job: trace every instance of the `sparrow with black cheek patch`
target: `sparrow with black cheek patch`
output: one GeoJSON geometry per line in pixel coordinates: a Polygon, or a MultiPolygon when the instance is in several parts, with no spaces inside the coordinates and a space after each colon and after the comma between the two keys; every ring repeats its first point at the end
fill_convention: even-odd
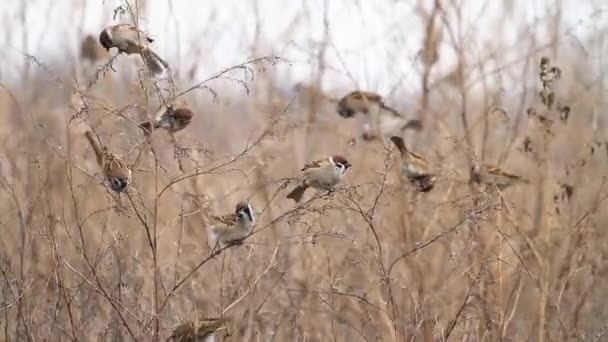
{"type": "Polygon", "coordinates": [[[340,182],[346,171],[351,165],[346,159],[346,158],[340,155],[335,155],[328,158],[314,161],[306,165],[301,169],[302,175],[298,186],[293,189],[287,196],[287,198],[292,199],[297,203],[300,202],[306,190],[310,187],[322,190],[330,191],[340,182]]]}
{"type": "Polygon", "coordinates": [[[470,172],[470,182],[479,184],[492,185],[496,186],[501,191],[513,185],[521,183],[529,183],[529,181],[517,175],[505,171],[495,166],[488,164],[478,164],[471,167],[470,172]]]}
{"type": "Polygon", "coordinates": [[[122,53],[129,55],[132,54],[139,54],[150,71],[154,74],[162,72],[164,68],[168,68],[168,64],[148,46],[155,40],[146,35],[146,33],[129,24],[118,24],[106,28],[100,33],[99,40],[102,46],[109,51],[110,48],[115,47],[122,53]]]}
{"type": "Polygon", "coordinates": [[[408,120],[399,112],[385,104],[381,95],[373,92],[359,91],[355,91],[348,94],[338,101],[337,107],[337,111],[339,115],[345,118],[349,118],[354,117],[357,113],[361,114],[361,120],[362,136],[364,140],[371,140],[377,137],[386,138],[400,133],[407,129],[413,129],[419,131],[423,128],[420,120],[408,120]]]}
{"type": "Polygon", "coordinates": [[[237,204],[234,213],[227,214],[219,216],[213,215],[210,217],[213,222],[209,228],[212,240],[220,243],[226,245],[240,244],[244,238],[248,236],[251,232],[255,223],[255,217],[251,206],[246,201],[242,201],[237,204]]]}
{"type": "Polygon", "coordinates": [[[165,341],[186,342],[194,342],[198,341],[203,342],[210,342],[215,341],[216,332],[221,329],[225,329],[228,321],[226,318],[204,318],[193,322],[186,322],[179,325],[174,329],[170,337],[165,341]]]}
{"type": "Polygon", "coordinates": [[[122,192],[126,191],[132,180],[132,172],[122,160],[116,155],[108,152],[107,148],[104,145],[103,147],[94,139],[93,134],[89,131],[85,131],[85,135],[95,153],[97,161],[103,172],[105,178],[113,191],[122,192]]]}
{"type": "Polygon", "coordinates": [[[415,185],[420,192],[427,192],[433,189],[435,184],[436,179],[428,162],[421,156],[409,150],[406,146],[403,139],[398,136],[393,136],[389,139],[395,144],[401,155],[402,163],[401,172],[411,183],[415,185]]]}
{"type": "Polygon", "coordinates": [[[193,113],[188,107],[171,103],[161,107],[155,114],[151,121],[153,122],[147,121],[141,122],[139,125],[144,131],[145,136],[151,134],[151,128],[152,124],[155,129],[164,129],[171,133],[175,133],[185,128],[192,121],[193,113]]]}

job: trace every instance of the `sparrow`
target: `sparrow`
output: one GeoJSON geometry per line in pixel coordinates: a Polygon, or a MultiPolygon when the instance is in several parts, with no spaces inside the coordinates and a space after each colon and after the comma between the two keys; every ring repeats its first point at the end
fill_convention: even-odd
{"type": "Polygon", "coordinates": [[[211,215],[211,220],[215,222],[210,227],[211,239],[224,245],[240,244],[244,238],[248,236],[251,232],[255,223],[254,213],[250,204],[244,201],[240,201],[236,206],[234,213],[227,214],[219,216],[211,215]]]}
{"type": "Polygon", "coordinates": [[[95,62],[104,58],[107,56],[107,52],[100,44],[93,35],[88,35],[81,41],[80,50],[80,55],[81,59],[86,60],[90,60],[91,62],[95,62]]]}
{"type": "Polygon", "coordinates": [[[331,191],[340,181],[348,168],[352,166],[346,159],[346,158],[340,155],[334,155],[325,159],[317,160],[305,165],[300,171],[302,172],[302,176],[297,187],[294,188],[287,196],[287,198],[292,199],[297,203],[300,202],[306,190],[310,187],[318,189],[331,191]]]}
{"type": "Polygon", "coordinates": [[[419,131],[423,128],[420,120],[408,120],[399,112],[385,104],[381,95],[373,92],[363,91],[354,91],[339,99],[337,106],[337,111],[340,116],[344,118],[352,118],[358,113],[363,114],[361,118],[361,127],[363,132],[362,136],[364,140],[371,140],[379,136],[383,138],[392,136],[407,129],[413,129],[419,131]]]}
{"type": "Polygon", "coordinates": [[[122,160],[116,155],[108,152],[107,148],[105,146],[101,147],[95,140],[91,131],[85,131],[85,135],[95,153],[97,161],[103,172],[105,178],[112,190],[120,193],[126,191],[132,180],[132,172],[122,160]]]}
{"type": "Polygon", "coordinates": [[[215,341],[215,333],[219,330],[225,328],[228,321],[226,318],[204,318],[193,322],[186,322],[179,325],[174,329],[170,337],[165,341],[186,342],[194,342],[198,341],[207,342],[215,341]]]}
{"type": "Polygon", "coordinates": [[[392,136],[390,139],[396,146],[400,153],[402,161],[401,172],[411,183],[415,185],[420,192],[427,192],[433,189],[435,184],[436,178],[432,172],[429,163],[421,156],[409,150],[405,144],[403,138],[396,136],[392,136]]]}
{"type": "Polygon", "coordinates": [[[505,171],[495,166],[488,164],[475,165],[470,168],[470,182],[479,184],[494,185],[501,191],[513,185],[520,183],[529,183],[529,181],[517,175],[505,171]]]}
{"type": "Polygon", "coordinates": [[[150,49],[149,44],[155,40],[146,35],[146,33],[129,24],[119,24],[105,28],[99,35],[99,42],[108,52],[111,47],[116,47],[120,53],[124,53],[128,55],[133,54],[139,54],[150,71],[154,74],[162,72],[163,68],[168,68],[168,65],[160,56],[150,49]]]}
{"type": "Polygon", "coordinates": [[[152,122],[148,121],[141,122],[139,125],[144,131],[145,136],[151,134],[151,124],[156,129],[162,128],[171,133],[177,132],[185,128],[191,121],[194,113],[188,108],[182,105],[177,105],[172,103],[161,107],[154,115],[152,122]]]}

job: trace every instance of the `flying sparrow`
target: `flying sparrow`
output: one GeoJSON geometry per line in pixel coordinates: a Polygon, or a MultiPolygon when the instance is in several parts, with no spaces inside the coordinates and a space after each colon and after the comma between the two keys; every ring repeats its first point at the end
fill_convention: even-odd
{"type": "Polygon", "coordinates": [[[211,215],[211,220],[215,222],[210,227],[211,239],[225,245],[240,244],[244,238],[250,234],[255,223],[255,217],[251,206],[246,201],[242,201],[237,204],[234,213],[227,214],[220,216],[211,215]]]}
{"type": "Polygon", "coordinates": [[[389,139],[395,144],[401,155],[402,163],[401,172],[409,181],[415,185],[420,192],[428,192],[434,188],[436,177],[432,172],[429,163],[421,156],[409,150],[406,146],[403,139],[398,136],[393,136],[389,139]]]}
{"type": "Polygon", "coordinates": [[[81,42],[80,51],[80,57],[84,60],[90,60],[91,62],[95,62],[102,59],[106,57],[107,52],[100,44],[95,37],[91,35],[87,35],[81,42]]]}
{"type": "Polygon", "coordinates": [[[94,138],[92,133],[87,130],[84,134],[94,151],[97,161],[103,172],[105,178],[113,191],[120,192],[124,192],[132,181],[131,171],[123,161],[117,155],[109,153],[105,146],[101,147],[94,138]]]}
{"type": "Polygon", "coordinates": [[[179,325],[174,329],[171,335],[166,341],[185,342],[197,342],[195,341],[208,342],[215,341],[215,333],[219,330],[225,328],[228,321],[226,318],[205,318],[192,322],[186,322],[179,325]]]}
{"type": "Polygon", "coordinates": [[[314,161],[306,165],[301,169],[302,175],[299,185],[292,190],[287,196],[287,198],[292,199],[297,203],[300,202],[306,190],[310,187],[318,189],[331,191],[340,181],[344,175],[347,169],[351,167],[351,165],[342,155],[335,155],[328,158],[314,161]]]}
{"type": "Polygon", "coordinates": [[[422,124],[420,120],[408,120],[400,113],[394,109],[384,104],[382,96],[373,92],[355,91],[348,94],[338,101],[337,107],[337,111],[339,115],[345,118],[353,118],[357,113],[362,114],[360,117],[360,124],[363,132],[362,136],[364,140],[371,140],[379,136],[383,139],[392,136],[407,129],[422,130],[422,124]]]}
{"type": "Polygon", "coordinates": [[[479,184],[494,185],[501,191],[510,186],[520,183],[529,183],[529,181],[517,175],[505,171],[499,168],[489,164],[476,164],[470,168],[470,181],[479,184]]]}
{"type": "Polygon", "coordinates": [[[178,132],[186,127],[191,121],[194,113],[187,107],[171,103],[161,107],[155,114],[151,122],[147,121],[142,122],[138,125],[144,130],[144,134],[149,135],[151,132],[151,124],[156,129],[162,128],[172,133],[178,132]]]}
{"type": "Polygon", "coordinates": [[[163,68],[168,68],[168,65],[160,56],[150,49],[149,44],[155,40],[146,35],[146,33],[129,24],[119,24],[105,28],[99,35],[99,40],[102,46],[107,50],[115,46],[120,52],[128,55],[133,54],[139,54],[150,71],[154,74],[162,72],[163,68]]]}

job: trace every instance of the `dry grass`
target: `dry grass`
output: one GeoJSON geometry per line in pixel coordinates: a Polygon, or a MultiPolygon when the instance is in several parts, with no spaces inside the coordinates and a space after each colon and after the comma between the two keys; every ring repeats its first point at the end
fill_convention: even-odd
{"type": "MultiPolygon", "coordinates": [[[[590,37],[587,60],[579,61],[569,55],[558,33],[546,47],[531,38],[520,45],[516,60],[508,60],[497,51],[477,60],[467,53],[467,38],[461,34],[455,2],[436,0],[434,10],[417,9],[425,27],[420,71],[419,116],[425,121],[425,130],[407,138],[411,146],[428,157],[440,174],[438,186],[429,194],[418,194],[398,177],[399,154],[377,142],[349,144],[354,123],[336,116],[332,104],[316,95],[288,97],[276,68],[289,66],[282,57],[257,57],[202,81],[182,70],[179,78],[155,81],[140,73],[128,73],[134,59],[117,61],[113,66],[88,60],[71,67],[47,67],[31,56],[26,88],[1,82],[0,220],[0,341],[70,340],[163,340],[181,323],[207,317],[228,317],[228,341],[601,341],[608,340],[606,224],[608,143],[604,139],[604,76],[591,63],[606,47],[590,37]],[[336,152],[344,153],[354,165],[343,185],[334,194],[310,194],[300,207],[285,199],[285,184],[306,160],[336,152]],[[209,213],[228,212],[241,199],[250,199],[260,219],[245,244],[213,251],[205,227],[209,213]],[[104,142],[134,165],[134,183],[128,195],[117,196],[102,185],[100,172],[81,132],[90,126],[104,142]],[[196,114],[192,125],[172,138],[157,131],[149,145],[135,124],[165,99],[179,95],[190,102],[196,114]],[[501,193],[479,191],[467,184],[469,164],[479,159],[496,163],[531,180],[530,184],[512,187],[501,193]],[[435,77],[440,45],[450,50],[458,62],[445,77],[435,77]]],[[[309,54],[317,67],[310,84],[320,90],[327,68],[326,57],[330,36],[325,31],[326,42],[309,54]]],[[[124,11],[137,19],[126,1],[124,11]]],[[[563,30],[550,21],[554,33],[563,30]]]]}

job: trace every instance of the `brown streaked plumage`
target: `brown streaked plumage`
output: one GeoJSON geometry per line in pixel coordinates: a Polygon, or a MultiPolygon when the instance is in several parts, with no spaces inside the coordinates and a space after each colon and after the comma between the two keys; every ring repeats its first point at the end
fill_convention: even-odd
{"type": "Polygon", "coordinates": [[[86,131],[85,135],[95,153],[98,164],[101,168],[104,175],[112,190],[118,192],[122,192],[126,191],[131,182],[132,172],[122,160],[116,155],[108,152],[106,147],[101,145],[95,140],[91,131],[86,131]]]}
{"type": "Polygon", "coordinates": [[[516,175],[490,164],[478,164],[470,168],[470,182],[479,184],[494,185],[501,191],[513,185],[520,183],[528,183],[530,182],[520,176],[516,175]]]}
{"type": "Polygon", "coordinates": [[[226,324],[230,321],[226,318],[204,318],[199,320],[186,322],[179,325],[174,329],[170,337],[165,341],[182,342],[193,342],[200,341],[207,342],[212,341],[215,334],[218,330],[226,328],[226,324]]]}
{"type": "Polygon", "coordinates": [[[100,34],[99,39],[100,44],[107,50],[115,46],[120,53],[129,54],[139,54],[146,65],[153,74],[157,74],[163,71],[163,69],[168,68],[168,64],[148,46],[155,40],[146,35],[146,33],[129,24],[119,24],[105,28],[100,34]]]}
{"type": "Polygon", "coordinates": [[[353,91],[339,100],[337,106],[337,111],[339,115],[345,118],[349,118],[354,117],[357,113],[361,113],[361,127],[363,131],[362,135],[365,140],[370,140],[380,136],[383,139],[409,129],[413,129],[419,131],[423,128],[420,120],[407,120],[401,113],[385,104],[381,95],[374,92],[364,91],[353,91]]]}
{"type": "Polygon", "coordinates": [[[401,156],[402,162],[401,172],[409,181],[415,185],[420,192],[427,192],[433,189],[435,184],[436,178],[429,163],[420,155],[409,150],[406,146],[403,139],[398,136],[392,136],[391,140],[395,145],[399,151],[401,156]]]}
{"type": "Polygon", "coordinates": [[[313,161],[307,164],[301,169],[302,175],[298,185],[287,195],[287,198],[294,200],[296,203],[300,202],[306,190],[310,187],[318,189],[331,191],[340,181],[348,168],[352,166],[343,155],[335,155],[324,159],[313,161]]]}
{"type": "Polygon", "coordinates": [[[225,245],[241,243],[244,238],[248,236],[251,232],[255,223],[255,217],[251,206],[248,202],[242,201],[237,204],[233,213],[222,215],[211,215],[210,218],[213,222],[209,229],[213,240],[225,245]]]}
{"type": "Polygon", "coordinates": [[[161,128],[166,130],[171,133],[174,133],[184,129],[185,127],[189,125],[193,117],[193,112],[188,107],[175,105],[176,104],[169,104],[160,108],[153,117],[152,122],[148,121],[141,122],[139,125],[144,130],[144,134],[149,135],[151,131],[151,124],[157,129],[161,128]]]}

